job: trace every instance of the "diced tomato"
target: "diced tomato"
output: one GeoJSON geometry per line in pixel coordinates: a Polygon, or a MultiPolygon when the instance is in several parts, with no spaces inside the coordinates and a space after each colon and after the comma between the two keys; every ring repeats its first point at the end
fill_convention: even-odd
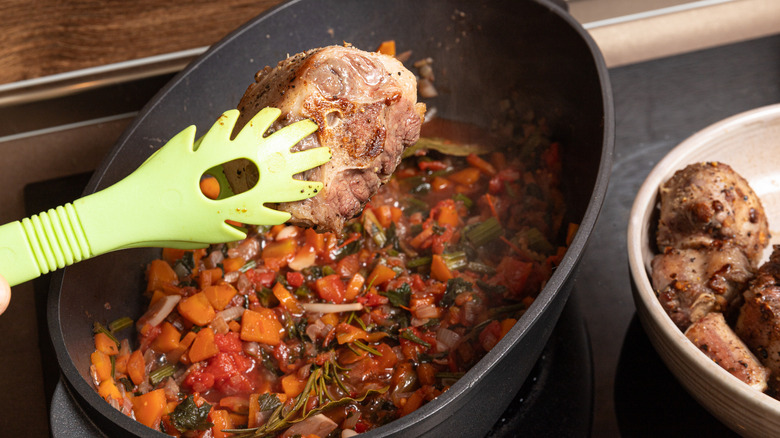
{"type": "Polygon", "coordinates": [[[205,392],[211,389],[214,385],[215,379],[213,374],[203,371],[197,370],[192,372],[186,377],[184,381],[184,385],[189,387],[195,392],[205,392]]]}
{"type": "Polygon", "coordinates": [[[286,279],[288,284],[292,287],[296,288],[302,286],[304,282],[304,277],[302,273],[298,272],[291,271],[286,273],[286,279]]]}
{"type": "Polygon", "coordinates": [[[446,164],[440,161],[435,161],[419,160],[418,165],[419,169],[425,171],[436,171],[443,170],[447,168],[446,164]]]}
{"type": "Polygon", "coordinates": [[[250,394],[254,389],[253,379],[249,378],[253,375],[247,372],[252,368],[253,363],[251,359],[243,355],[243,353],[220,353],[208,360],[208,365],[203,373],[212,375],[214,379],[214,388],[227,395],[244,394],[250,394]]]}
{"type": "Polygon", "coordinates": [[[347,278],[351,277],[356,273],[357,273],[360,267],[360,262],[359,257],[357,253],[346,256],[339,261],[336,266],[336,272],[342,277],[347,278]]]}
{"type": "Polygon", "coordinates": [[[511,257],[506,257],[498,264],[496,275],[494,278],[495,283],[506,285],[509,291],[512,295],[521,296],[525,289],[526,283],[533,269],[533,264],[529,262],[525,262],[511,257]]]}
{"type": "Polygon", "coordinates": [[[362,296],[357,297],[356,301],[357,301],[365,306],[371,307],[383,305],[388,303],[389,301],[387,297],[370,292],[362,296]]]}
{"type": "Polygon", "coordinates": [[[282,372],[289,373],[294,372],[303,364],[303,360],[301,358],[293,359],[294,353],[288,345],[283,342],[274,347],[273,355],[277,362],[277,364],[282,372]]]}
{"type": "Polygon", "coordinates": [[[338,304],[343,303],[345,299],[346,286],[341,279],[338,274],[333,274],[317,279],[315,283],[315,288],[319,296],[324,300],[338,304]]]}
{"type": "Polygon", "coordinates": [[[242,352],[242,342],[239,337],[239,334],[235,332],[229,332],[225,334],[221,334],[217,333],[214,337],[214,341],[218,348],[220,352],[242,352]]]}
{"type": "Polygon", "coordinates": [[[497,320],[493,320],[481,331],[478,338],[480,343],[485,351],[489,351],[497,344],[501,337],[501,325],[497,320]]]}
{"type": "Polygon", "coordinates": [[[276,272],[272,271],[263,271],[256,269],[248,269],[245,274],[248,279],[258,287],[270,287],[274,282],[276,278],[276,272]]]}

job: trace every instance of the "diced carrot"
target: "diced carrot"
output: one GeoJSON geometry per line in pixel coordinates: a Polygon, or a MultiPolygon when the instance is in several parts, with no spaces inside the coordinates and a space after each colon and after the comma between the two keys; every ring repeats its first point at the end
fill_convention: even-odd
{"type": "Polygon", "coordinates": [[[391,206],[391,218],[392,222],[396,222],[397,223],[403,215],[403,210],[397,207],[393,206],[391,206]]]}
{"type": "Polygon", "coordinates": [[[308,228],[304,231],[305,241],[304,245],[313,248],[318,255],[324,254],[325,246],[325,233],[317,233],[313,228],[308,228]]]}
{"type": "Polygon", "coordinates": [[[255,310],[245,310],[242,317],[242,325],[240,334],[240,338],[245,341],[252,341],[275,346],[279,344],[282,338],[283,328],[274,311],[267,308],[260,307],[255,310]]]}
{"type": "Polygon", "coordinates": [[[134,384],[138,385],[142,383],[146,380],[146,376],[145,363],[143,356],[140,350],[135,350],[130,356],[127,365],[127,373],[134,384]]]}
{"type": "Polygon", "coordinates": [[[416,391],[409,396],[406,401],[401,407],[398,412],[399,416],[405,416],[411,413],[420,407],[424,401],[424,395],[421,388],[416,391]]]}
{"type": "Polygon", "coordinates": [[[180,341],[178,347],[166,354],[166,357],[169,363],[175,363],[179,362],[182,356],[192,344],[197,336],[195,332],[189,331],[180,341]]]}
{"type": "Polygon", "coordinates": [[[492,164],[496,169],[501,170],[506,167],[506,158],[503,152],[496,151],[496,152],[491,153],[490,159],[492,164]]]}
{"type": "Polygon", "coordinates": [[[456,206],[454,202],[450,200],[450,202],[444,203],[440,205],[439,213],[437,219],[438,224],[442,226],[450,225],[454,228],[459,226],[459,217],[456,206]]]}
{"type": "Polygon", "coordinates": [[[469,167],[456,172],[449,175],[447,178],[456,183],[468,186],[473,184],[477,182],[481,173],[479,169],[473,167],[469,167]]]}
{"type": "Polygon", "coordinates": [[[106,334],[102,332],[98,332],[94,337],[94,340],[96,349],[108,355],[116,355],[119,351],[117,343],[113,340],[106,334]]]}
{"type": "Polygon", "coordinates": [[[181,333],[170,323],[166,321],[161,325],[161,333],[157,336],[152,344],[152,348],[156,351],[164,353],[167,353],[177,348],[179,345],[181,337],[181,333]]]}
{"type": "Polygon", "coordinates": [[[325,314],[319,319],[321,319],[323,323],[330,325],[334,328],[338,323],[338,318],[337,314],[333,313],[327,313],[329,314],[325,314]]]}
{"type": "Polygon", "coordinates": [[[159,259],[152,261],[147,268],[147,291],[150,292],[158,289],[162,289],[162,285],[169,285],[178,282],[178,276],[170,265],[163,260],[159,259]]]}
{"type": "Polygon", "coordinates": [[[209,301],[205,293],[201,291],[191,296],[181,300],[178,305],[178,310],[181,315],[195,325],[204,326],[210,323],[216,315],[216,313],[209,301]]]}
{"type": "Polygon", "coordinates": [[[511,329],[515,324],[517,320],[513,318],[509,318],[502,320],[500,323],[500,336],[499,340],[503,338],[511,329]]]}
{"type": "Polygon", "coordinates": [[[381,356],[376,356],[374,359],[376,366],[380,369],[385,369],[394,367],[398,360],[397,356],[393,350],[388,344],[384,343],[380,343],[376,348],[377,351],[381,353],[381,356]]]}
{"type": "Polygon", "coordinates": [[[241,257],[234,257],[232,258],[227,258],[223,260],[222,264],[226,274],[227,273],[237,271],[247,262],[241,257]]]}
{"type": "Polygon", "coordinates": [[[293,313],[299,313],[301,310],[296,299],[292,295],[281,282],[277,282],[274,286],[272,290],[273,294],[285,308],[289,311],[293,313]]]}
{"type": "Polygon", "coordinates": [[[376,51],[383,54],[394,57],[396,54],[396,45],[394,40],[387,40],[382,42],[376,51]]]}
{"type": "Polygon", "coordinates": [[[98,392],[100,396],[107,400],[111,398],[118,400],[121,399],[120,393],[112,378],[101,382],[98,388],[98,392]]]}
{"type": "Polygon", "coordinates": [[[339,344],[351,343],[357,340],[364,340],[364,341],[368,339],[368,333],[364,330],[353,325],[344,323],[340,323],[336,328],[336,338],[339,344]]]}
{"type": "Polygon", "coordinates": [[[472,153],[468,155],[466,159],[469,164],[475,168],[479,169],[483,173],[489,176],[494,176],[497,172],[493,165],[475,154],[472,153]]]}
{"type": "Polygon", "coordinates": [[[421,385],[434,385],[436,382],[435,373],[436,375],[436,367],[429,363],[420,363],[417,367],[417,373],[418,379],[421,385]]]}
{"type": "Polygon", "coordinates": [[[417,248],[421,247],[422,244],[434,234],[433,227],[426,227],[419,233],[409,241],[409,244],[414,247],[417,248]]]}
{"type": "Polygon", "coordinates": [[[263,249],[262,254],[263,259],[271,258],[276,259],[285,259],[292,258],[297,251],[297,246],[296,239],[285,239],[268,243],[263,249]]]}
{"type": "Polygon", "coordinates": [[[231,331],[236,332],[240,332],[241,325],[237,322],[233,320],[232,320],[228,322],[228,326],[230,330],[231,331]]]}
{"type": "Polygon", "coordinates": [[[443,258],[437,254],[432,255],[431,270],[431,276],[435,279],[440,281],[445,282],[454,277],[451,272],[447,266],[443,258]]]}
{"type": "Polygon", "coordinates": [[[352,301],[359,295],[360,291],[365,283],[365,278],[359,273],[355,273],[347,285],[345,293],[345,300],[348,302],[352,301]]]}
{"type": "Polygon", "coordinates": [[[439,176],[433,178],[430,184],[431,188],[434,192],[439,192],[449,190],[454,186],[453,182],[446,178],[439,176]]]}
{"type": "Polygon", "coordinates": [[[133,409],[136,420],[150,428],[155,428],[159,423],[167,405],[164,389],[158,389],[139,396],[133,397],[133,409]]]}
{"type": "Polygon", "coordinates": [[[223,273],[221,268],[217,267],[212,269],[205,269],[201,271],[198,276],[198,285],[201,290],[215,283],[222,278],[223,273]]]}
{"type": "Polygon", "coordinates": [[[91,362],[95,369],[96,374],[98,378],[101,382],[107,380],[109,380],[113,378],[111,371],[112,371],[110,356],[96,349],[91,355],[91,362]]]}
{"type": "Polygon", "coordinates": [[[220,399],[219,404],[220,407],[236,413],[247,414],[249,410],[249,399],[244,396],[227,396],[220,399]]]}
{"type": "Polygon", "coordinates": [[[202,291],[213,308],[218,311],[224,310],[238,292],[230,283],[221,283],[220,284],[208,286],[202,291]]]}
{"type": "Polygon", "coordinates": [[[575,223],[569,223],[567,228],[566,243],[567,246],[571,245],[571,243],[578,230],[579,225],[575,223]]]}
{"type": "Polygon", "coordinates": [[[374,208],[374,212],[376,217],[380,224],[384,228],[389,228],[392,222],[392,216],[391,209],[389,205],[382,205],[374,208]]]}
{"type": "Polygon", "coordinates": [[[127,365],[130,355],[129,353],[124,354],[120,354],[116,356],[115,361],[115,374],[127,374],[127,365]]]}
{"type": "Polygon", "coordinates": [[[226,430],[233,429],[233,423],[228,411],[219,409],[212,409],[209,413],[209,419],[213,426],[211,430],[213,438],[225,438],[233,435],[222,430],[226,430]]]}
{"type": "Polygon", "coordinates": [[[220,193],[220,186],[218,180],[214,177],[209,175],[205,177],[201,178],[199,185],[202,193],[210,199],[214,200],[218,198],[220,193]]]}
{"type": "Polygon", "coordinates": [[[162,248],[162,259],[170,265],[172,266],[178,260],[182,259],[187,250],[183,249],[169,248],[162,248]]]}
{"type": "Polygon", "coordinates": [[[281,385],[284,392],[287,397],[292,398],[297,397],[304,389],[306,385],[306,380],[298,378],[297,373],[285,375],[281,380],[281,385]]]}
{"type": "Polygon", "coordinates": [[[370,274],[368,278],[368,283],[375,286],[379,286],[392,279],[396,277],[396,272],[389,267],[381,264],[377,264],[370,274]]]}
{"type": "Polygon", "coordinates": [[[219,353],[219,349],[216,344],[214,339],[215,333],[209,326],[200,330],[197,334],[188,352],[189,358],[193,364],[214,356],[219,353]]]}

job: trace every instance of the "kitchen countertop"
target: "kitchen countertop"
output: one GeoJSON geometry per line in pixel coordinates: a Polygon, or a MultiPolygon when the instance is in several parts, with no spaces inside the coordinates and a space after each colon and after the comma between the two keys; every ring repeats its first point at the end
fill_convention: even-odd
{"type": "MultiPolygon", "coordinates": [[[[579,294],[592,344],[595,388],[593,436],[641,436],[663,424],[675,424],[674,432],[702,432],[702,422],[714,422],[679,387],[665,371],[647,342],[635,318],[626,258],[625,237],[628,214],[637,189],[654,164],[671,148],[696,131],[714,122],[742,111],[780,101],[780,36],[771,36],[694,52],[616,67],[610,69],[615,104],[616,124],[615,158],[609,189],[602,213],[580,267],[574,293],[579,294]],[[657,366],[638,375],[629,366],[638,363],[657,366]],[[635,406],[645,411],[649,420],[636,415],[635,406]],[[644,386],[636,384],[635,379],[643,380],[644,386]]],[[[0,385],[0,428],[5,436],[48,436],[46,402],[40,376],[44,367],[33,345],[38,341],[32,285],[14,287],[14,298],[9,313],[0,317],[0,331],[8,334],[0,339],[0,349],[4,352],[0,368],[0,385]]],[[[25,135],[0,139],[0,153],[32,156],[40,163],[13,170],[27,182],[68,174],[60,161],[66,157],[72,162],[67,168],[72,174],[93,168],[133,115],[135,103],[129,98],[111,117],[86,125],[72,125],[68,129],[39,133],[33,145],[24,144],[25,135]],[[102,132],[102,137],[84,144],[82,131],[102,132]],[[77,160],[70,155],[74,151],[78,152],[77,160]]],[[[0,215],[4,222],[21,216],[22,195],[15,196],[11,210],[6,208],[0,215]]],[[[709,436],[729,435],[716,422],[709,436]]],[[[137,93],[142,103],[144,95],[137,90],[123,92],[137,93]]],[[[598,41],[597,26],[590,31],[598,41]]],[[[152,81],[145,86],[153,88],[160,85],[152,81]]]]}

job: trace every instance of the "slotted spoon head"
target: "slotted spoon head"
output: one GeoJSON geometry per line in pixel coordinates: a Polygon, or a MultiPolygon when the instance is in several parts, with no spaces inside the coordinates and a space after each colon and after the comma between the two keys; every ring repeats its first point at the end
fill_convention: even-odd
{"type": "MultiPolygon", "coordinates": [[[[265,108],[252,118],[234,139],[230,138],[239,115],[237,110],[226,111],[202,138],[195,140],[196,128],[191,126],[181,131],[126,178],[103,190],[47,212],[0,227],[0,273],[14,285],[87,258],[122,248],[163,246],[188,249],[205,247],[210,244],[240,240],[246,237],[246,230],[225,222],[232,221],[255,225],[274,225],[286,222],[292,215],[266,207],[266,203],[292,202],[312,197],[322,189],[322,183],[297,180],[294,175],[328,162],[332,156],[327,146],[291,153],[291,147],[317,130],[317,125],[308,119],[296,122],[265,136],[268,130],[282,112],[275,108],[265,108]],[[225,163],[237,159],[247,159],[258,168],[259,179],[256,185],[242,193],[210,199],[202,193],[199,182],[204,173],[213,173],[225,163]]],[[[223,192],[229,192],[223,174],[220,179],[223,192]]]]}

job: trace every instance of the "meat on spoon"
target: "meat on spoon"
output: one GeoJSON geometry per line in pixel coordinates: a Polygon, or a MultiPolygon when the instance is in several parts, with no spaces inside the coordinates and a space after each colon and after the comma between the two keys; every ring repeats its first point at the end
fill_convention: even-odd
{"type": "MultiPolygon", "coordinates": [[[[333,157],[329,163],[303,173],[300,179],[321,181],[324,185],[321,193],[311,199],[279,204],[272,207],[292,214],[292,223],[324,230],[340,231],[346,221],[361,211],[370,198],[391,175],[400,162],[403,150],[418,140],[426,105],[417,102],[416,78],[397,59],[383,54],[361,51],[349,46],[331,46],[303,52],[283,60],[274,68],[267,67],[259,72],[238,105],[241,114],[235,130],[242,128],[261,108],[271,106],[281,109],[282,113],[272,130],[306,118],[312,119],[318,126],[318,131],[301,141],[294,150],[303,150],[321,146],[329,146],[333,157]]],[[[228,163],[223,167],[233,189],[238,192],[251,188],[258,179],[257,171],[245,161],[228,163]]]]}

